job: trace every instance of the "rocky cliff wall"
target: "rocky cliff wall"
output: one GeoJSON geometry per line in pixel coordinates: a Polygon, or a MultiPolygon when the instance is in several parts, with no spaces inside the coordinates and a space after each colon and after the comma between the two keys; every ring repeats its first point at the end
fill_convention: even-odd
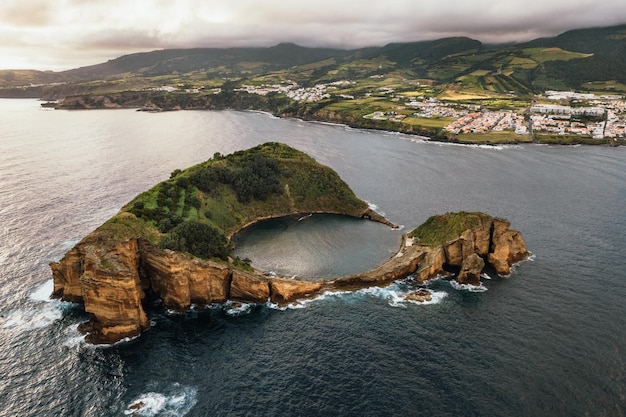
{"type": "Polygon", "coordinates": [[[464,284],[479,285],[481,273],[486,261],[501,275],[509,275],[511,265],[525,258],[528,252],[520,232],[509,229],[509,221],[494,219],[484,224],[463,232],[459,237],[436,247],[419,246],[406,239],[397,254],[378,267],[367,272],[324,281],[305,281],[266,275],[258,271],[243,271],[229,264],[203,260],[173,251],[160,249],[143,240],[131,239],[120,243],[99,234],[90,235],[71,250],[57,263],[52,263],[55,295],[67,301],[84,303],[85,311],[90,312],[90,321],[80,328],[88,334],[88,341],[95,343],[112,343],[127,337],[136,336],[150,327],[142,302],[150,290],[168,308],[182,312],[193,304],[208,305],[229,300],[256,303],[274,302],[280,305],[316,295],[323,291],[344,290],[383,285],[414,274],[419,282],[452,272],[459,272],[457,279],[464,284]]]}

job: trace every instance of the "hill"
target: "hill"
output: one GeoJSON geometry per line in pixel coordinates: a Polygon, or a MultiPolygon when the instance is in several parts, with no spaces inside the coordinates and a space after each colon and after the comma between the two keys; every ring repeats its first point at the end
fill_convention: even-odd
{"type": "Polygon", "coordinates": [[[357,198],[350,189],[333,170],[318,163],[306,154],[279,143],[267,143],[251,149],[224,156],[217,154],[210,160],[187,169],[174,171],[170,179],[159,184],[135,198],[116,215],[96,230],[96,234],[119,240],[141,238],[161,247],[189,253],[204,258],[218,257],[225,260],[231,251],[228,237],[244,226],[261,219],[291,215],[301,215],[316,212],[344,214],[355,217],[373,217],[385,221],[369,209],[367,203],[357,198]]]}
{"type": "Polygon", "coordinates": [[[516,45],[485,46],[480,41],[461,37],[406,43],[394,43],[383,46],[348,50],[321,48],[307,48],[286,42],[269,48],[206,48],[162,50],[127,55],[99,64],[61,72],[14,70],[0,70],[0,97],[23,96],[59,98],[74,94],[120,91],[158,86],[164,84],[220,86],[227,80],[244,80],[271,81],[291,79],[305,85],[382,75],[415,80],[428,80],[435,83],[459,83],[466,88],[502,94],[511,92],[518,95],[527,95],[549,89],[569,88],[574,89],[590,88],[588,83],[611,81],[626,83],[626,25],[609,27],[573,30],[552,38],[544,38],[516,45]]]}

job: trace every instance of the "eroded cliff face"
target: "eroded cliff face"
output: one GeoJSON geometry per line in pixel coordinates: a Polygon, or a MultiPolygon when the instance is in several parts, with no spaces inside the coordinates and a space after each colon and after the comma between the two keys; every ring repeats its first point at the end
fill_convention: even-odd
{"type": "Polygon", "coordinates": [[[108,343],[135,336],[149,327],[149,321],[142,305],[142,301],[145,296],[143,284],[139,274],[139,253],[137,239],[123,242],[116,242],[98,237],[86,239],[69,252],[60,262],[51,264],[54,281],[54,294],[68,301],[83,303],[86,312],[90,313],[90,322],[81,328],[89,333],[88,341],[95,343],[108,343]]]}
{"type": "Polygon", "coordinates": [[[324,281],[305,281],[266,275],[258,271],[243,271],[229,264],[203,260],[173,251],[157,248],[145,240],[135,239],[119,242],[98,233],[90,235],[68,252],[59,262],[51,264],[54,281],[54,294],[67,301],[83,303],[86,311],[90,313],[90,321],[81,326],[91,343],[112,343],[128,337],[134,337],[149,328],[150,324],[142,303],[148,292],[161,299],[167,308],[183,312],[193,304],[206,305],[225,302],[229,300],[253,303],[271,302],[281,304],[316,295],[324,291],[356,289],[387,284],[414,274],[420,282],[455,271],[460,282],[480,286],[480,275],[486,262],[492,265],[499,275],[509,275],[511,266],[529,255],[520,232],[509,229],[509,221],[494,219],[464,232],[459,237],[436,247],[419,246],[405,240],[397,254],[378,267],[367,272],[324,281]]]}

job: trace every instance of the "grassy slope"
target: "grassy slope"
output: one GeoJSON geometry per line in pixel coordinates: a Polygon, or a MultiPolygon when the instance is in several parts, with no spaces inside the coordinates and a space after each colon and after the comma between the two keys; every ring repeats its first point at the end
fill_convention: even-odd
{"type": "Polygon", "coordinates": [[[492,216],[479,212],[462,212],[448,213],[441,215],[436,215],[431,217],[425,222],[409,233],[408,236],[416,239],[416,243],[426,246],[435,247],[458,237],[466,230],[473,228],[480,225],[486,224],[492,220],[492,216]]]}
{"type": "Polygon", "coordinates": [[[167,233],[158,220],[178,217],[183,221],[198,221],[216,228],[225,235],[229,235],[243,226],[259,218],[311,212],[332,212],[360,216],[369,208],[365,202],[357,198],[344,181],[331,169],[318,163],[312,158],[304,153],[279,143],[267,143],[245,151],[240,151],[227,156],[215,155],[212,159],[187,169],[138,196],[128,204],[115,216],[100,227],[98,231],[112,236],[117,239],[127,239],[133,237],[143,237],[157,245],[167,233]],[[199,190],[190,180],[197,172],[217,166],[227,169],[240,170],[255,153],[276,161],[279,168],[280,192],[271,194],[264,201],[253,198],[246,202],[239,201],[234,188],[227,184],[216,183],[216,187],[209,192],[199,190]]]}

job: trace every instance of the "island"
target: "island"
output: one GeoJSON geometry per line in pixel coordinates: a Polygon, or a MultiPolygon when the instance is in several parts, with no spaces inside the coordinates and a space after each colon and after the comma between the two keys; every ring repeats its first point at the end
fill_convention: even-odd
{"type": "MultiPolygon", "coordinates": [[[[267,143],[225,156],[217,153],[209,160],[184,170],[175,170],[168,179],[136,197],[117,214],[83,239],[58,262],[51,263],[54,283],[54,295],[64,300],[82,304],[91,318],[79,328],[93,344],[109,344],[136,336],[151,326],[143,303],[148,296],[160,299],[167,308],[181,312],[195,305],[206,306],[227,301],[287,304],[328,291],[349,290],[382,285],[413,275],[420,282],[452,273],[459,282],[468,285],[480,285],[480,276],[486,264],[490,264],[498,275],[508,276],[512,265],[526,258],[529,253],[520,232],[509,229],[509,222],[481,213],[451,213],[432,217],[422,225],[403,236],[402,244],[395,255],[373,270],[353,275],[321,280],[306,280],[273,275],[255,269],[247,259],[232,257],[232,236],[249,225],[268,219],[287,216],[303,216],[313,213],[338,214],[382,223],[392,228],[397,226],[370,208],[366,202],[358,198],[337,173],[304,153],[280,143],[267,143]]],[[[427,295],[418,293],[409,296],[418,301],[427,295]]]]}

